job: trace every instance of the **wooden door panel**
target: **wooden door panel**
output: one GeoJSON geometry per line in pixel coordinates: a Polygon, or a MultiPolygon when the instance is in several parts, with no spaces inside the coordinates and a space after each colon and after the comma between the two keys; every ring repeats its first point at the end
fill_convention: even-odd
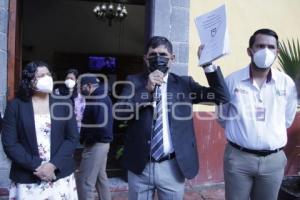
{"type": "Polygon", "coordinates": [[[17,90],[19,82],[21,78],[21,48],[20,50],[21,44],[21,28],[20,24],[21,18],[20,5],[21,1],[19,0],[10,0],[9,5],[9,11],[8,32],[8,86],[8,92],[7,96],[9,100],[15,97],[15,94],[17,90]]]}

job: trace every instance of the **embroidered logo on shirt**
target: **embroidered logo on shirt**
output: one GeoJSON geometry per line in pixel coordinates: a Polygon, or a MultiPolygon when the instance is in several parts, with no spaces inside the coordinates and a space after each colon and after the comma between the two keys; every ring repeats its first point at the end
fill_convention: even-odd
{"type": "Polygon", "coordinates": [[[235,93],[248,94],[248,91],[240,88],[235,88],[234,90],[234,94],[235,93]]]}
{"type": "Polygon", "coordinates": [[[278,96],[286,96],[286,90],[278,90],[277,88],[276,93],[278,96]]]}

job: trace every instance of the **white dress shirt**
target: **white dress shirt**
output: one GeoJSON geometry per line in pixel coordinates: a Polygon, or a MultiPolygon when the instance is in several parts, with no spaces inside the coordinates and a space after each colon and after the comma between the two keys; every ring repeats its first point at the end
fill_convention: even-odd
{"type": "Polygon", "coordinates": [[[168,73],[167,73],[164,78],[164,83],[160,86],[161,92],[162,110],[163,136],[163,140],[164,154],[166,155],[173,152],[174,151],[173,146],[171,139],[170,133],[168,116],[168,112],[167,107],[168,109],[167,94],[167,87],[168,73]]]}
{"type": "Polygon", "coordinates": [[[225,133],[228,140],[237,144],[245,148],[256,150],[274,150],[285,146],[287,142],[287,134],[286,129],[291,126],[294,119],[297,108],[297,94],[295,85],[292,79],[286,74],[275,69],[271,69],[267,79],[260,88],[251,77],[250,65],[240,70],[229,75],[225,80],[227,84],[231,98],[230,103],[218,107],[218,111],[219,121],[225,129],[225,133]]]}

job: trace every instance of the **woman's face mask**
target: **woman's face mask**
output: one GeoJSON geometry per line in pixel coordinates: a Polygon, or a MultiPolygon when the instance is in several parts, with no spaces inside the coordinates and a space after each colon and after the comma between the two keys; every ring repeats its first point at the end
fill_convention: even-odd
{"type": "Polygon", "coordinates": [[[51,76],[47,75],[46,75],[42,77],[37,79],[36,87],[36,91],[44,93],[51,93],[53,89],[53,80],[51,76]]]}
{"type": "Polygon", "coordinates": [[[70,89],[73,89],[76,83],[74,80],[70,79],[66,79],[65,82],[66,87],[70,89]]]}
{"type": "Polygon", "coordinates": [[[265,49],[258,50],[258,51],[254,53],[253,57],[253,61],[258,68],[262,69],[266,69],[270,67],[272,67],[271,66],[275,60],[276,59],[276,55],[270,50],[267,48],[263,48],[265,49]]]}

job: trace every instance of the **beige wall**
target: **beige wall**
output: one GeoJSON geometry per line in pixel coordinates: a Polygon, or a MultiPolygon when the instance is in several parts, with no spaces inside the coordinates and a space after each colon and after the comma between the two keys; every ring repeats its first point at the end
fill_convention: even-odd
{"type": "MultiPolygon", "coordinates": [[[[299,10],[300,6],[300,0],[220,0],[190,0],[190,11],[189,60],[189,75],[193,76],[193,78],[201,84],[208,85],[202,69],[197,66],[197,58],[196,54],[198,46],[200,43],[194,21],[195,17],[213,9],[225,3],[227,11],[228,25],[231,54],[219,59],[215,63],[221,66],[224,76],[226,76],[232,72],[248,64],[249,60],[246,50],[248,46],[248,42],[249,38],[255,30],[262,28],[270,28],[276,31],[279,36],[279,40],[285,40],[288,38],[300,38],[300,14],[299,10]]],[[[197,106],[196,110],[207,111],[211,111],[215,108],[206,106],[197,106]]]]}

